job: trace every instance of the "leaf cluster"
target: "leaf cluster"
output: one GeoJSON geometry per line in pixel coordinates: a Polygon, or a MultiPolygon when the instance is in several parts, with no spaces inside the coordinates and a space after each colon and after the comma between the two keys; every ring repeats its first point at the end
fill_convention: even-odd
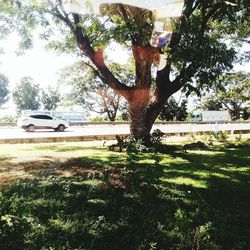
{"type": "Polygon", "coordinates": [[[30,77],[23,77],[20,82],[16,87],[13,92],[13,100],[16,105],[19,113],[22,110],[38,110],[40,106],[40,90],[39,86],[33,83],[33,79],[30,77]]]}
{"type": "Polygon", "coordinates": [[[0,107],[5,103],[8,101],[9,95],[8,97],[9,92],[9,88],[8,87],[9,81],[8,79],[4,74],[0,73],[0,107]]]}

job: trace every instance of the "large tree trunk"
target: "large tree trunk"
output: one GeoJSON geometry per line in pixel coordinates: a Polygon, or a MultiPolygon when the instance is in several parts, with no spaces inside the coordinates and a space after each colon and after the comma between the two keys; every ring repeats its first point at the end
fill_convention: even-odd
{"type": "Polygon", "coordinates": [[[141,106],[136,105],[133,101],[133,103],[129,103],[128,112],[129,112],[130,128],[130,134],[132,138],[139,139],[144,140],[142,141],[148,142],[150,139],[150,132],[152,127],[148,126],[146,118],[146,111],[147,105],[139,105],[141,106]]]}
{"type": "Polygon", "coordinates": [[[150,132],[151,128],[149,127],[148,126],[146,117],[147,109],[149,102],[149,89],[136,89],[130,92],[130,97],[128,100],[128,109],[130,125],[130,133],[131,137],[137,139],[141,139],[145,141],[148,141],[150,137],[150,132]]]}
{"type": "Polygon", "coordinates": [[[150,102],[149,93],[149,89],[135,89],[130,96],[131,97],[128,101],[128,109],[130,124],[130,134],[132,138],[143,140],[142,141],[147,144],[150,143],[150,133],[154,123],[160,111],[163,104],[163,101],[162,103],[158,102],[157,104],[155,103],[150,102]]]}

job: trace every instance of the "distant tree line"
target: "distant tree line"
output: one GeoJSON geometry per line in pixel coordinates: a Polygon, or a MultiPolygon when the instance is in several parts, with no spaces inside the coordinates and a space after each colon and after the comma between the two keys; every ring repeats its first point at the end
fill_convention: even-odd
{"type": "Polygon", "coordinates": [[[209,90],[210,91],[205,91],[201,94],[201,98],[198,104],[198,108],[205,110],[229,110],[232,120],[236,120],[241,118],[245,119],[249,119],[250,115],[250,74],[242,72],[236,72],[234,73],[227,73],[220,76],[215,82],[209,90]]]}
{"type": "Polygon", "coordinates": [[[61,99],[60,95],[58,90],[51,87],[49,87],[46,91],[40,88],[39,85],[35,84],[34,83],[33,79],[30,77],[25,77],[21,78],[20,82],[15,88],[12,94],[13,96],[13,100],[16,105],[18,114],[22,110],[37,110],[42,107],[45,110],[52,110],[56,109],[57,106],[61,99]]]}
{"type": "MultiPolygon", "coordinates": [[[[85,65],[86,69],[83,75],[81,69],[83,65],[80,62],[73,65],[62,70],[60,78],[60,82],[65,84],[71,86],[71,90],[62,97],[58,89],[50,87],[44,91],[31,77],[23,77],[16,86],[12,93],[13,100],[16,105],[18,114],[22,110],[36,110],[40,109],[49,110],[55,110],[60,102],[68,103],[68,105],[79,105],[87,111],[91,112],[95,112],[105,119],[112,121],[117,119],[128,120],[128,116],[127,107],[122,97],[112,92],[108,86],[103,84],[95,74],[93,70],[85,65]]],[[[203,110],[229,110],[232,120],[241,119],[249,119],[250,115],[250,74],[241,72],[222,74],[209,89],[200,93],[200,97],[196,102],[196,108],[203,110]]],[[[174,97],[170,97],[164,106],[159,116],[159,120],[174,121],[183,121],[187,119],[188,115],[188,109],[187,107],[188,99],[181,99],[178,103],[174,97]]],[[[9,80],[5,75],[0,73],[0,108],[10,99],[9,80]]],[[[124,73],[118,64],[114,64],[111,66],[116,74],[125,81],[132,82],[134,77],[131,69],[128,65],[124,73]]]]}

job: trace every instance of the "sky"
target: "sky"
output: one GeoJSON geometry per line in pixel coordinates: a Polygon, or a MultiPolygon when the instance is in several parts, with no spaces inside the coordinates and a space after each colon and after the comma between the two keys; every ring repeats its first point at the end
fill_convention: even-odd
{"type": "Polygon", "coordinates": [[[29,76],[33,78],[35,83],[40,85],[45,88],[50,85],[55,86],[57,82],[57,72],[61,69],[69,65],[70,65],[76,61],[76,57],[71,56],[67,55],[58,55],[54,52],[50,50],[46,50],[44,47],[45,44],[41,41],[37,40],[35,41],[34,46],[31,50],[27,50],[23,56],[17,56],[16,53],[18,37],[13,34],[8,37],[8,39],[0,40],[0,47],[2,47],[4,51],[4,55],[0,55],[0,71],[6,75],[9,79],[11,89],[13,89],[23,76],[29,76]]]}

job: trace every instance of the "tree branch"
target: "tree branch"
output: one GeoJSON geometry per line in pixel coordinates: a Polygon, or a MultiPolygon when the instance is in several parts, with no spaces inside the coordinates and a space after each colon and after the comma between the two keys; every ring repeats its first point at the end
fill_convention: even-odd
{"type": "Polygon", "coordinates": [[[79,47],[84,54],[90,59],[99,71],[102,77],[101,78],[105,84],[109,85],[110,87],[125,97],[127,97],[128,93],[128,92],[131,88],[120,82],[110,71],[107,67],[104,62],[103,53],[104,52],[100,49],[96,51],[92,48],[89,40],[88,37],[84,36],[81,29],[80,24],[80,18],[78,14],[73,14],[74,23],[74,27],[72,27],[72,24],[67,15],[67,23],[74,34],[79,47]]]}

